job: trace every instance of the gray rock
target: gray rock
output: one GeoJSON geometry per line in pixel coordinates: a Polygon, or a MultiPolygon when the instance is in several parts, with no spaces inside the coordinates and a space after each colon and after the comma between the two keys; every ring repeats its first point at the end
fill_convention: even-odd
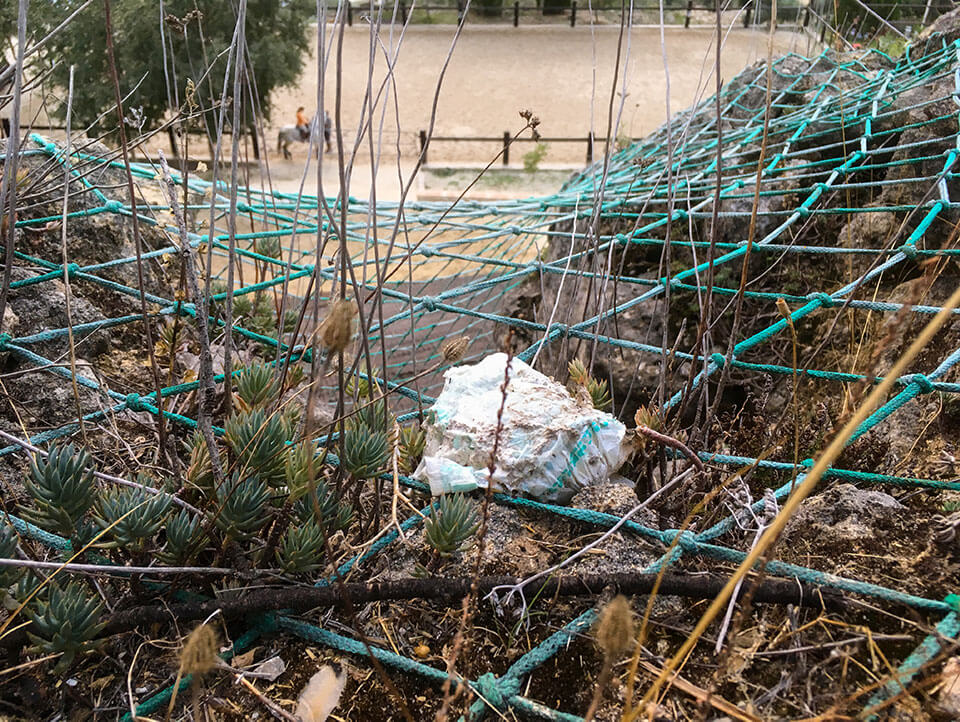
{"type": "Polygon", "coordinates": [[[878,522],[891,519],[901,513],[905,507],[889,494],[871,489],[860,489],[850,484],[840,484],[827,489],[815,496],[806,500],[787,525],[784,533],[786,540],[795,535],[805,538],[817,538],[821,542],[851,542],[874,537],[877,533],[878,522]]]}

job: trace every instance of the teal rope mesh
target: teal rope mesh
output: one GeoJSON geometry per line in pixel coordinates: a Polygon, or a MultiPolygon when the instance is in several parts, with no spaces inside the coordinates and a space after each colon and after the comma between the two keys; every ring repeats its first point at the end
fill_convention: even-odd
{"type": "MultiPolygon", "coordinates": [[[[666,126],[577,174],[556,194],[512,201],[396,204],[348,198],[344,236],[359,285],[382,299],[383,314],[370,320],[369,339],[379,383],[394,390],[400,420],[414,418],[416,406],[432,403],[443,381],[439,373],[419,374],[439,361],[442,341],[452,334],[473,336],[467,364],[496,348],[496,327],[519,329],[538,339],[517,354],[529,362],[541,347],[578,339],[659,359],[663,348],[601,333],[618,314],[667,294],[690,299],[705,291],[707,242],[677,239],[670,245],[699,259],[663,278],[617,277],[626,292],[610,307],[576,324],[543,324],[504,313],[503,296],[531,279],[565,273],[588,253],[604,254],[634,246],[660,249],[666,241],[656,235],[668,226],[712,218],[716,178],[715,100],[711,99],[674,117],[671,155],[666,126]],[[595,196],[602,189],[601,214],[633,224],[633,231],[586,237],[595,196]],[[548,261],[538,251],[550,241],[565,247],[591,247],[548,261]],[[390,273],[378,291],[377,277],[385,266],[390,273]],[[383,349],[407,351],[383,359],[383,349]]],[[[876,263],[850,284],[804,295],[746,289],[746,300],[771,306],[780,298],[787,303],[792,325],[828,309],[931,315],[941,308],[857,297],[870,282],[908,263],[960,256],[960,249],[939,249],[923,243],[936,223],[956,217],[960,203],[950,197],[950,185],[960,178],[957,112],[942,113],[940,102],[960,103],[960,41],[897,63],[876,50],[841,59],[826,51],[814,59],[790,54],[773,62],[778,84],[768,130],[768,154],[759,177],[761,199],[781,203],[758,211],[767,229],[751,245],[744,239],[720,239],[712,269],[736,268],[747,253],[772,262],[787,254],[831,263],[843,258],[869,258],[876,263]],[[904,241],[895,247],[856,248],[793,242],[793,235],[811,218],[834,216],[850,218],[881,212],[916,216],[904,241]],[[873,174],[893,168],[911,173],[896,183],[931,190],[925,202],[846,207],[837,204],[848,192],[884,186],[873,174]],[[946,95],[892,108],[893,100],[942,81],[952,87],[946,95]],[[901,142],[895,134],[945,121],[953,124],[952,134],[901,142]],[[909,152],[894,159],[892,149],[909,152]]],[[[339,213],[337,200],[248,188],[236,208],[252,230],[236,234],[235,263],[243,282],[232,292],[234,300],[287,291],[298,304],[309,280],[320,290],[332,288],[339,272],[328,257],[317,257],[313,240],[336,232],[328,218],[339,213]],[[261,252],[267,240],[279,243],[279,258],[261,252]]],[[[750,211],[734,210],[736,200],[751,206],[757,183],[756,153],[765,114],[746,103],[747,94],[765,88],[765,68],[751,68],[721,90],[725,128],[721,219],[749,220],[750,211]]],[[[773,560],[766,572],[906,606],[941,617],[936,629],[901,665],[894,680],[876,692],[869,704],[874,707],[898,692],[960,631],[955,599],[929,599],[884,586],[773,560]]],[[[197,382],[170,385],[157,393],[117,393],[98,380],[55,363],[35,350],[67,336],[67,328],[53,328],[18,337],[0,334],[0,348],[28,366],[76,384],[106,402],[84,422],[132,412],[159,414],[189,430],[197,421],[160,402],[197,390],[197,382]]],[[[525,678],[591,625],[597,612],[590,608],[519,659],[503,675],[453,680],[477,693],[470,719],[480,719],[490,708],[557,720],[580,720],[519,694],[525,678]]],[[[671,408],[726,366],[755,376],[799,376],[827,383],[878,383],[880,379],[822,368],[798,369],[756,360],[756,353],[789,331],[786,318],[737,341],[730,356],[670,352],[700,369],[688,389],[675,388],[667,404],[671,408]]],[[[64,165],[86,192],[67,219],[102,216],[131,217],[132,209],[97,186],[91,169],[124,168],[120,163],[88,153],[73,152],[68,162],[61,147],[34,133],[26,152],[64,165]]],[[[15,257],[36,272],[11,284],[15,290],[63,279],[97,285],[121,297],[140,299],[141,293],[124,280],[136,257],[112,258],[84,266],[20,253],[15,257]]],[[[629,520],[621,530],[659,544],[676,546],[646,569],[659,571],[685,556],[740,563],[745,552],[715,543],[738,524],[732,515],[701,531],[657,530],[629,520]]],[[[960,349],[948,349],[928,371],[896,378],[895,393],[856,430],[854,440],[882,424],[918,397],[929,393],[959,394],[960,385],[947,376],[960,360],[960,349]]],[[[187,212],[207,219],[212,198],[217,226],[186,238],[194,250],[212,249],[216,280],[225,279],[230,237],[221,227],[230,206],[227,185],[190,176],[187,212]]],[[[264,615],[232,648],[238,652],[266,633],[294,634],[352,655],[365,656],[368,650],[358,641],[283,615],[264,615]]],[[[265,334],[240,317],[230,328],[213,312],[210,323],[294,363],[312,362],[309,339],[265,334]]],[[[783,500],[813,464],[706,451],[699,458],[717,466],[754,466],[785,480],[773,495],[783,500]]],[[[934,490],[960,490],[960,482],[832,468],[824,476],[863,484],[934,490]]],[[[620,521],[614,515],[494,494],[494,502],[607,528],[620,521]]],[[[446,672],[375,646],[371,652],[388,666],[443,684],[446,672]]],[[[195,317],[199,309],[182,300],[144,293],[153,318],[195,317]]],[[[73,326],[75,340],[142,321],[138,312],[73,326]]],[[[178,239],[164,204],[137,205],[138,221],[178,239]]],[[[12,516],[6,518],[21,533],[57,549],[69,549],[67,541],[12,516]]],[[[398,537],[395,530],[337,571],[344,575],[382,552],[398,537]]],[[[79,420],[34,435],[29,441],[39,445],[76,433],[79,420]]],[[[136,714],[148,714],[169,701],[172,687],[140,705],[136,714]]],[[[182,250],[173,244],[145,251],[143,259],[175,258],[182,250]]],[[[135,164],[131,170],[145,184],[161,181],[154,166],[135,164]]],[[[17,220],[19,228],[60,220],[58,215],[17,220]]],[[[724,299],[739,293],[718,280],[711,292],[724,299]]],[[[210,301],[222,304],[229,292],[220,288],[210,301]]],[[[402,476],[403,485],[423,491],[423,484],[402,476]]],[[[401,525],[407,530],[420,523],[416,514],[401,525]]],[[[602,279],[589,269],[580,274],[584,280],[602,279]]],[[[0,455],[20,451],[13,445],[0,449],[0,455]]]]}

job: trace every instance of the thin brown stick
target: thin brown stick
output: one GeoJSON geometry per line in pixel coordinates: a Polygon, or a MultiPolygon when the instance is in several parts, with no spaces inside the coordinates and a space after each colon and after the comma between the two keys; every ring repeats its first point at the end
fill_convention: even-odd
{"type": "Polygon", "coordinates": [[[143,270],[142,247],[138,217],[136,196],[129,158],[122,100],[114,48],[110,0],[104,0],[104,18],[106,47],[116,107],[120,147],[125,172],[130,203],[132,226],[136,260],[137,277],[140,305],[147,348],[157,399],[161,412],[158,419],[159,452],[161,455],[166,448],[165,418],[162,412],[164,403],[161,391],[160,371],[156,358],[152,331],[147,308],[143,270]]]}
{"type": "Polygon", "coordinates": [[[65,142],[63,166],[64,174],[64,191],[61,222],[61,249],[63,273],[62,280],[64,287],[65,310],[67,321],[68,349],[69,354],[72,390],[77,413],[77,420],[85,446],[88,445],[77,378],[76,357],[76,349],[73,329],[72,296],[68,263],[68,227],[69,193],[71,174],[71,129],[75,66],[70,65],[69,74],[65,123],[66,137],[65,142]]]}
{"type": "Polygon", "coordinates": [[[10,287],[15,243],[16,200],[17,190],[17,174],[20,149],[20,122],[21,100],[28,0],[19,0],[18,11],[17,34],[18,41],[13,94],[13,107],[11,117],[10,134],[6,142],[6,156],[0,181],[0,236],[4,231],[8,236],[3,240],[4,248],[4,266],[2,288],[0,292],[0,329],[2,329],[10,287]],[[2,212],[7,205],[7,213],[2,212]]]}
{"type": "Polygon", "coordinates": [[[652,439],[660,443],[678,450],[682,452],[693,464],[701,472],[705,472],[705,467],[697,454],[691,450],[688,446],[678,439],[656,431],[648,427],[639,424],[636,428],[637,433],[652,439]]]}
{"type": "Polygon", "coordinates": [[[189,292],[194,308],[198,342],[200,347],[198,406],[198,425],[205,440],[210,457],[215,484],[219,487],[223,482],[224,474],[219,452],[212,430],[211,407],[216,392],[214,379],[207,303],[200,290],[196,275],[196,265],[193,254],[193,249],[189,241],[184,213],[180,207],[174,182],[166,159],[162,150],[158,150],[164,182],[163,186],[177,224],[180,241],[179,250],[189,292]]]}

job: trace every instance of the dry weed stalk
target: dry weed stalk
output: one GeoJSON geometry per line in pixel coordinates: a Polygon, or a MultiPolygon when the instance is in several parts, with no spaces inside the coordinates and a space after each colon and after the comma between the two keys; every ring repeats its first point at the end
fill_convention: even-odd
{"type": "Polygon", "coordinates": [[[622,595],[616,595],[601,611],[596,627],[595,641],[603,656],[603,660],[590,705],[585,715],[585,722],[591,722],[595,715],[605,690],[609,683],[613,667],[629,650],[634,640],[635,631],[633,614],[630,602],[622,595]]]}
{"type": "Polygon", "coordinates": [[[193,713],[194,719],[201,719],[199,713],[199,696],[202,677],[216,667],[218,660],[218,642],[215,630],[208,623],[202,623],[188,635],[180,653],[178,670],[165,716],[165,722],[169,722],[174,708],[181,681],[184,676],[192,676],[191,686],[193,713]]]}
{"type": "Polygon", "coordinates": [[[505,365],[503,381],[501,387],[501,401],[498,409],[493,448],[489,457],[487,486],[482,505],[481,521],[477,537],[477,547],[476,558],[473,566],[470,592],[463,598],[461,617],[447,664],[447,676],[443,684],[443,702],[436,715],[437,722],[444,722],[448,717],[450,706],[467,687],[460,683],[454,690],[452,687],[457,661],[468,645],[467,631],[472,621],[479,584],[479,580],[489,522],[489,511],[493,495],[494,477],[503,427],[503,418],[507,400],[513,356],[508,353],[505,365]]]}

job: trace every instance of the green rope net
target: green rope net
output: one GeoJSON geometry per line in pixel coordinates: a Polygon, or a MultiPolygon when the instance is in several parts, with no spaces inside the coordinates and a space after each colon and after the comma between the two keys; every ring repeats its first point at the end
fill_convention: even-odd
{"type": "MultiPolygon", "coordinates": [[[[859,269],[855,279],[810,293],[761,291],[748,284],[743,302],[753,322],[725,355],[671,350],[672,362],[692,364],[696,372],[663,396],[663,407],[676,408],[727,369],[744,377],[799,377],[826,385],[878,381],[861,374],[769,363],[771,344],[790,344],[790,331],[806,319],[815,326],[828,325],[839,308],[884,315],[937,313],[939,307],[879,300],[873,292],[883,275],[928,259],[956,259],[960,250],[948,247],[945,230],[957,219],[958,103],[960,85],[960,44],[935,37],[897,62],[873,50],[854,56],[781,57],[771,67],[771,114],[764,133],[765,64],[747,69],[724,88],[720,97],[723,137],[719,139],[714,98],[674,117],[669,125],[577,174],[555,195],[502,202],[375,204],[353,198],[341,209],[333,199],[241,188],[234,253],[230,252],[228,187],[174,174],[192,193],[186,214],[214,221],[209,233],[187,236],[196,250],[212,244],[215,277],[226,280],[231,257],[235,275],[234,303],[266,289],[301,300],[313,280],[313,315],[339,293],[332,219],[345,222],[351,269],[368,302],[379,294],[380,312],[371,315],[366,335],[383,383],[396,390],[410,417],[437,394],[442,376],[418,373],[438,363],[444,339],[463,334],[473,338],[465,364],[497,349],[507,328],[523,361],[574,343],[594,344],[598,355],[625,353],[658,364],[666,345],[618,332],[618,319],[649,303],[695,304],[709,290],[722,305],[736,297],[741,263],[772,265],[787,257],[859,269]],[[528,283],[548,283],[576,271],[577,283],[599,285],[608,277],[602,262],[650,249],[658,258],[669,236],[671,263],[654,274],[619,273],[611,302],[575,322],[531,319],[511,305],[528,283]],[[839,231],[845,223],[866,223],[883,214],[903,222],[897,243],[847,244],[839,231]],[[694,231],[716,222],[722,231],[713,245],[694,231]],[[813,227],[837,229],[833,236],[811,234],[813,227]],[[786,316],[772,312],[780,300],[787,304],[786,316]],[[752,219],[757,183],[760,202],[752,219]],[[722,148],[720,185],[717,146],[722,148]],[[752,239],[741,231],[753,225],[752,239]]],[[[914,608],[939,618],[936,634],[924,639],[870,705],[895,694],[960,631],[956,598],[928,599],[873,583],[772,560],[766,572],[914,608]]],[[[577,719],[520,694],[525,677],[591,624],[597,612],[591,610],[570,621],[502,674],[467,682],[478,696],[472,713],[478,718],[489,707],[550,719],[577,719]]],[[[68,334],[65,327],[0,340],[1,348],[27,364],[109,399],[112,405],[84,417],[90,421],[128,412],[162,413],[156,394],[120,394],[30,349],[68,334]]],[[[87,190],[73,199],[70,217],[132,214],[120,192],[99,187],[96,174],[122,165],[96,154],[71,153],[35,134],[26,153],[62,165],[87,190]]],[[[727,542],[738,518],[734,514],[701,531],[657,530],[629,520],[621,530],[672,548],[646,572],[686,557],[740,563],[746,553],[727,542]]],[[[960,348],[938,348],[925,369],[897,379],[896,392],[860,426],[856,440],[923,394],[960,394],[952,369],[960,362],[960,348]]],[[[17,258],[37,272],[12,284],[16,288],[68,276],[138,300],[140,293],[122,273],[136,265],[135,255],[84,266],[17,252],[17,258]]],[[[783,500],[813,464],[707,448],[700,459],[720,467],[756,466],[781,481],[774,498],[783,500]]],[[[244,643],[263,631],[291,634],[361,657],[367,652],[358,641],[283,615],[268,615],[244,643]]],[[[136,207],[140,223],[169,239],[169,244],[143,253],[146,259],[178,256],[178,230],[166,204],[146,202],[136,207]]],[[[836,467],[825,476],[870,485],[960,490],[959,482],[891,475],[836,467]]],[[[230,331],[303,363],[311,360],[312,340],[265,334],[239,316],[230,331]]],[[[608,528],[619,520],[613,515],[497,494],[496,502],[608,528]]],[[[441,683],[446,672],[383,649],[373,649],[383,663],[441,683]]],[[[73,326],[78,343],[91,334],[141,322],[139,312],[73,326]]],[[[145,297],[158,317],[196,316],[192,303],[147,293],[145,297]]],[[[140,163],[132,169],[142,189],[162,183],[158,167],[140,163]]],[[[77,432],[77,421],[35,435],[30,441],[38,445],[77,432]]],[[[397,538],[392,533],[342,570],[364,563],[397,538]]],[[[196,381],[162,389],[162,397],[173,398],[197,389],[196,381]]],[[[59,539],[16,519],[18,529],[52,544],[59,539]]],[[[139,707],[144,715],[166,702],[170,690],[139,707]]],[[[170,422],[193,427],[196,420],[164,410],[170,422]]],[[[60,216],[19,220],[17,225],[35,227],[60,216]]],[[[404,476],[402,484],[424,489],[404,476]]],[[[214,303],[227,297],[223,286],[214,303]]]]}

